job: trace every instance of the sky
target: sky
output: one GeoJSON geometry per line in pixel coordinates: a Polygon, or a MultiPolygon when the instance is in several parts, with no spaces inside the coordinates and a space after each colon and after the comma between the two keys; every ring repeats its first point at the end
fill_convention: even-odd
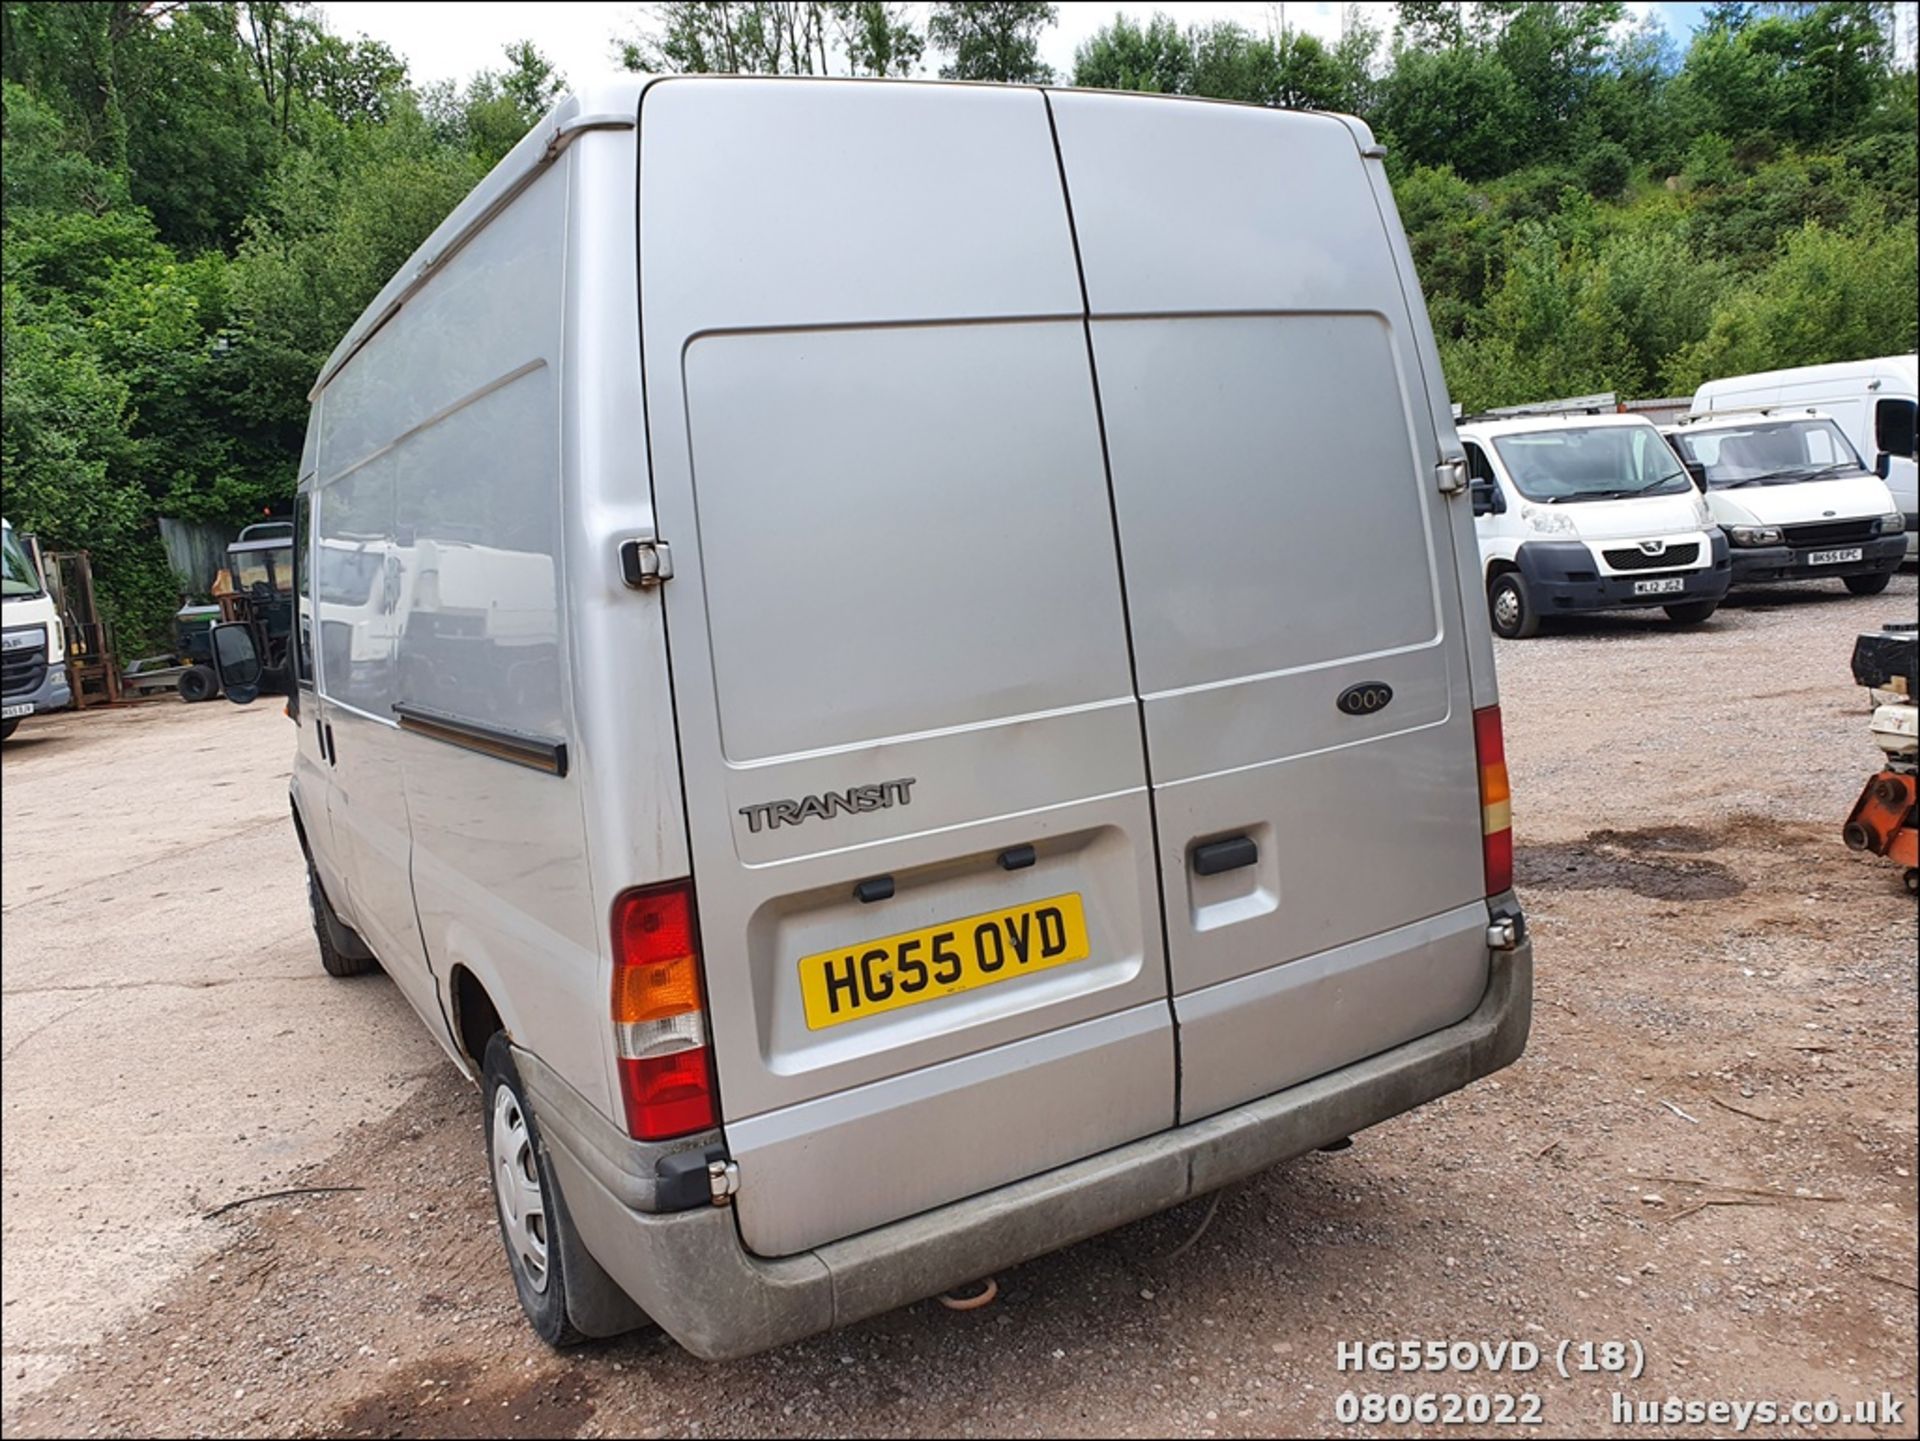
{"type": "MultiPolygon", "coordinates": [[[[645,19],[645,5],[601,0],[550,0],[528,6],[523,0],[470,0],[458,5],[387,0],[323,0],[321,6],[335,31],[349,37],[362,34],[386,43],[407,62],[415,82],[464,81],[480,69],[501,67],[503,46],[521,38],[530,39],[571,82],[616,68],[611,52],[614,36],[636,34],[645,19]]],[[[1075,48],[1121,12],[1142,20],[1164,9],[1186,24],[1230,18],[1261,34],[1283,22],[1288,28],[1331,39],[1339,36],[1341,5],[1330,0],[1292,0],[1288,3],[1209,3],[1199,0],[1182,3],[1115,3],[1111,0],[1070,0],[1060,5],[1060,21],[1043,36],[1042,56],[1062,76],[1071,72],[1075,48]]],[[[1682,45],[1706,8],[1702,4],[1630,3],[1630,12],[1654,12],[1682,45]]],[[[1384,3],[1367,7],[1381,12],[1373,19],[1385,31],[1392,27],[1392,6],[1384,3]]]]}

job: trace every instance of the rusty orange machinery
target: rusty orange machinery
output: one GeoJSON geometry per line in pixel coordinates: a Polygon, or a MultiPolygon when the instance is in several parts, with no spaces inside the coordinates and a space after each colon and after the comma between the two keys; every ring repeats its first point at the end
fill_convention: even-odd
{"type": "Polygon", "coordinates": [[[1907,887],[1913,891],[1920,883],[1920,826],[1916,822],[1916,800],[1920,787],[1914,774],[1888,769],[1870,778],[1844,827],[1843,838],[1850,849],[1878,854],[1904,868],[1907,887]]]}

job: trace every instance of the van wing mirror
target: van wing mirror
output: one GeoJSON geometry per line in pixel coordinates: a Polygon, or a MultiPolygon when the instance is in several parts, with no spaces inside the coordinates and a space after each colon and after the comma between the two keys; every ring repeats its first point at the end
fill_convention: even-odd
{"type": "Polygon", "coordinates": [[[1890,478],[1891,471],[1892,453],[1885,451],[1880,451],[1877,456],[1873,468],[1876,475],[1884,481],[1890,478]]]}
{"type": "Polygon", "coordinates": [[[227,698],[235,704],[248,704],[260,694],[263,668],[251,627],[242,621],[214,625],[211,630],[210,645],[213,664],[227,698]]]}
{"type": "Polygon", "coordinates": [[[1505,507],[1497,490],[1492,481],[1482,478],[1471,480],[1470,489],[1472,513],[1475,517],[1503,512],[1505,507]]]}

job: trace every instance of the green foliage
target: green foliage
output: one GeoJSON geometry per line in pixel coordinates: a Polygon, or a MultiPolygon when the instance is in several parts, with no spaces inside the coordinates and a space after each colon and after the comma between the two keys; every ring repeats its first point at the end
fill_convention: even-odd
{"type": "MultiPolygon", "coordinates": [[[[1889,53],[1892,13],[1884,3],[1717,4],[1682,53],[1654,20],[1627,25],[1623,5],[1496,0],[1406,0],[1384,51],[1367,6],[1348,6],[1337,43],[1288,29],[1120,16],[1078,49],[1074,83],[1360,114],[1389,146],[1388,170],[1455,398],[1474,408],[1608,388],[1630,395],[1682,394],[1710,375],[1890,352],[1916,344],[1920,99],[1913,69],[1889,53]]],[[[0,441],[8,518],[58,547],[90,549],[103,602],[128,649],[159,641],[179,593],[157,541],[156,515],[235,523],[289,502],[315,373],[382,284],[557,97],[565,82],[529,41],[465,83],[416,88],[386,46],[333,35],[317,7],[275,0],[71,4],[0,0],[0,172],[4,181],[0,441]]],[[[1058,7],[1034,3],[896,3],[892,0],[686,0],[649,6],[641,32],[617,48],[632,69],[903,76],[934,65],[948,78],[1030,83],[1052,79],[1038,46],[1058,7]]]]}
{"type": "Polygon", "coordinates": [[[620,62],[629,70],[652,72],[782,74],[827,73],[827,37],[831,6],[816,0],[672,0],[652,7],[652,27],[640,35],[617,43],[620,62]]]}
{"type": "Polygon", "coordinates": [[[932,46],[948,57],[940,70],[941,78],[1014,83],[1044,83],[1053,80],[1053,70],[1039,58],[1039,34],[1058,19],[1058,6],[1033,0],[950,0],[932,5],[927,34],[932,46]]]}
{"type": "Polygon", "coordinates": [[[1914,300],[1919,283],[1920,234],[1911,213],[1903,224],[1887,228],[1869,227],[1852,234],[1836,233],[1812,222],[1788,238],[1777,260],[1756,281],[1733,292],[1715,314],[1705,335],[1676,354],[1669,374],[1676,387],[1690,390],[1708,378],[1785,366],[1821,363],[1915,349],[1920,332],[1914,300]]]}
{"type": "Polygon", "coordinates": [[[1076,86],[1199,96],[1290,108],[1357,112],[1367,106],[1371,84],[1367,66],[1379,34],[1367,27],[1357,7],[1350,7],[1346,37],[1331,49],[1313,36],[1286,32],[1276,36],[1257,36],[1233,22],[1218,21],[1181,30],[1170,16],[1157,11],[1144,27],[1122,14],[1078,48],[1072,80],[1076,86]]]}

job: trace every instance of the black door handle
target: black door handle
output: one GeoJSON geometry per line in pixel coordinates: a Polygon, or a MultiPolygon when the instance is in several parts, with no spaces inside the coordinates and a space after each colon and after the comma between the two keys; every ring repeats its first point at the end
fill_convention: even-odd
{"type": "Polygon", "coordinates": [[[1195,873],[1204,876],[1209,876],[1252,865],[1258,860],[1257,844],[1250,837],[1243,834],[1193,847],[1192,862],[1195,873]]]}
{"type": "Polygon", "coordinates": [[[329,722],[325,727],[325,748],[329,765],[337,764],[337,752],[335,747],[333,731],[329,722]]]}

